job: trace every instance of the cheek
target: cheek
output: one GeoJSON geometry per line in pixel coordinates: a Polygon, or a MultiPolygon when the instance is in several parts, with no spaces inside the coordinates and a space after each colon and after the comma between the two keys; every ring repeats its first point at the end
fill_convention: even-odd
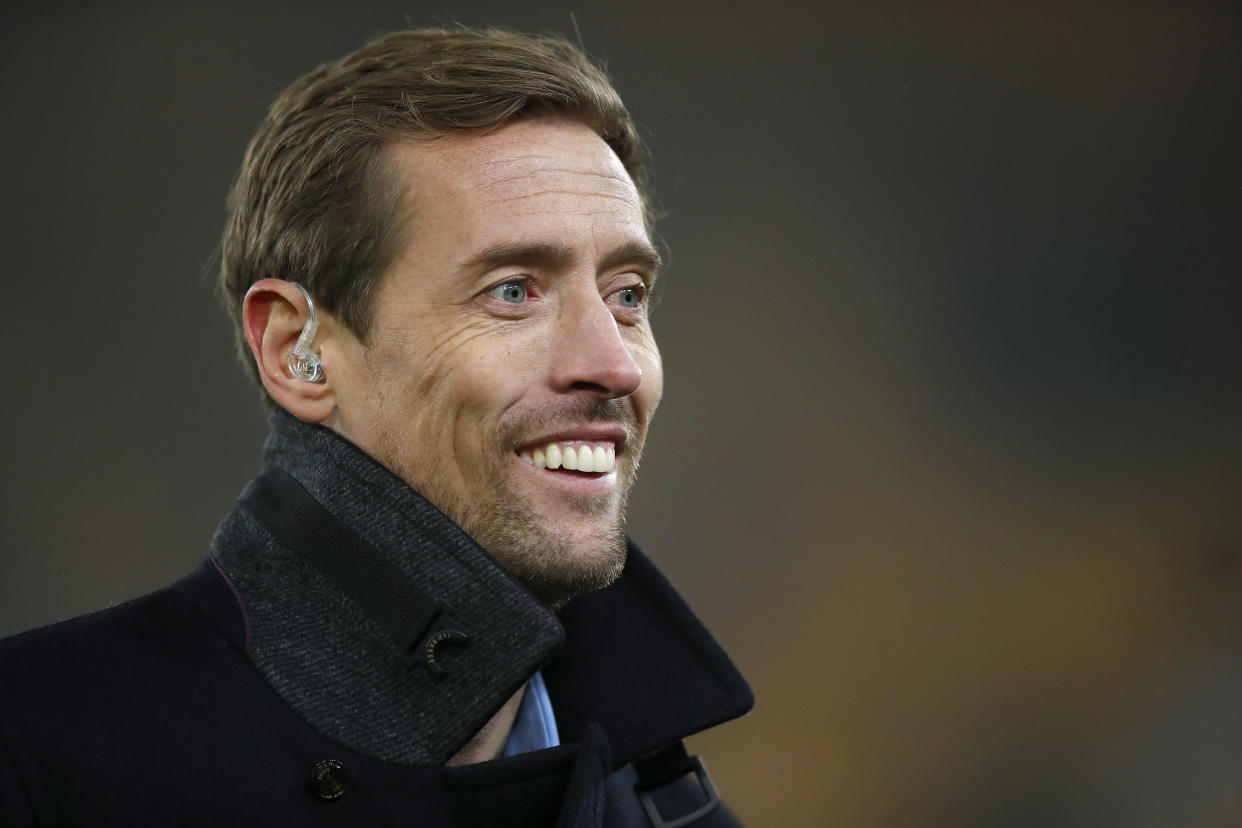
{"type": "Polygon", "coordinates": [[[495,330],[475,328],[447,338],[427,349],[419,376],[411,383],[410,395],[421,402],[425,410],[421,418],[429,428],[440,431],[468,429],[473,432],[493,426],[500,413],[521,395],[521,390],[529,384],[529,351],[495,330]]]}
{"type": "Polygon", "coordinates": [[[643,371],[642,381],[636,393],[641,414],[645,414],[646,419],[650,420],[659,404],[663,393],[663,373],[661,356],[654,338],[648,334],[633,347],[631,352],[643,371]]]}

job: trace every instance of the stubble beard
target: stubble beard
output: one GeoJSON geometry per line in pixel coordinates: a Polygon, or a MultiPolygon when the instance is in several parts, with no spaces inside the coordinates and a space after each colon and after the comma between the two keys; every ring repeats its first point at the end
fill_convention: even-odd
{"type": "Polygon", "coordinates": [[[520,445],[523,436],[555,430],[556,422],[608,421],[625,423],[629,464],[619,468],[616,492],[599,497],[567,496],[571,514],[583,520],[599,520],[587,542],[577,543],[551,525],[526,503],[512,480],[515,471],[502,454],[488,455],[483,468],[476,469],[478,479],[494,482],[492,486],[469,502],[433,475],[425,480],[412,469],[398,466],[393,470],[469,535],[507,571],[549,608],[560,609],[574,597],[604,588],[618,579],[624,567],[627,553],[625,517],[629,494],[637,476],[638,450],[636,419],[628,403],[612,399],[570,418],[545,416],[519,424],[501,424],[504,435],[495,443],[512,449],[520,445]]]}
{"type": "MultiPolygon", "coordinates": [[[[606,587],[622,573],[626,558],[626,538],[624,526],[625,494],[620,498],[614,517],[592,534],[589,548],[576,544],[540,523],[539,517],[523,506],[508,492],[499,491],[497,497],[466,511],[460,526],[543,603],[554,609],[560,609],[574,597],[606,587]]],[[[575,505],[575,511],[586,516],[598,511],[600,515],[614,508],[609,503],[601,508],[597,503],[581,502],[575,505]]]]}

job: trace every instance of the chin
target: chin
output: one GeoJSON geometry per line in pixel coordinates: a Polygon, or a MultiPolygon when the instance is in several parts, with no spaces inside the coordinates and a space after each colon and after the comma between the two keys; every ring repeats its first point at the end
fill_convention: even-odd
{"type": "Polygon", "coordinates": [[[552,509],[531,504],[503,483],[497,487],[503,496],[465,498],[431,484],[421,490],[503,567],[547,606],[557,610],[576,596],[601,589],[616,581],[624,568],[627,550],[624,517],[629,485],[624,485],[619,493],[560,498],[552,509]]]}
{"type": "Polygon", "coordinates": [[[611,551],[602,560],[580,561],[578,566],[566,566],[554,571],[545,571],[525,577],[519,576],[531,591],[547,606],[559,610],[576,597],[605,588],[613,583],[621,574],[624,568],[626,556],[624,543],[611,551]]]}
{"type": "Polygon", "coordinates": [[[505,569],[525,586],[544,604],[558,610],[575,597],[607,587],[620,576],[626,562],[626,542],[624,530],[618,525],[601,534],[594,534],[587,542],[577,543],[572,538],[554,537],[541,532],[537,538],[525,533],[502,532],[500,537],[476,538],[505,569]]]}

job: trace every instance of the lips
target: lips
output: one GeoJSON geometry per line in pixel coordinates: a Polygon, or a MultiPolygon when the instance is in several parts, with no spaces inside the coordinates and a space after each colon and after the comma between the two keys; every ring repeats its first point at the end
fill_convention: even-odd
{"type": "Polygon", "coordinates": [[[629,432],[624,425],[613,422],[598,422],[585,424],[550,433],[519,446],[516,451],[521,460],[539,469],[572,471],[589,474],[609,474],[615,469],[617,456],[626,444],[629,432]]]}
{"type": "Polygon", "coordinates": [[[591,473],[608,473],[614,470],[616,455],[615,441],[610,440],[553,440],[526,447],[519,452],[520,459],[536,468],[555,470],[560,469],[591,473]]]}

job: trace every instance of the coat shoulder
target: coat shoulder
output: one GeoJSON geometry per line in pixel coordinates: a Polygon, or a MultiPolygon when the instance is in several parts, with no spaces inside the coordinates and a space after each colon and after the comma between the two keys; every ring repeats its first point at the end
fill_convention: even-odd
{"type": "Polygon", "coordinates": [[[136,780],[174,777],[195,767],[181,760],[189,743],[198,743],[203,731],[225,721],[237,695],[227,691],[244,683],[251,672],[247,658],[192,600],[172,586],[120,605],[0,640],[0,810],[0,823],[22,825],[18,812],[39,813],[39,819],[81,824],[65,809],[74,803],[102,809],[102,804],[133,795],[126,787],[136,780]]]}
{"type": "Polygon", "coordinates": [[[70,702],[63,694],[67,693],[80,703],[119,687],[131,693],[146,680],[167,680],[183,671],[168,671],[169,666],[190,664],[189,653],[224,645],[226,639],[190,600],[170,586],[113,607],[15,635],[0,642],[0,692],[11,698],[15,695],[26,697],[26,702],[39,708],[70,702]]]}

